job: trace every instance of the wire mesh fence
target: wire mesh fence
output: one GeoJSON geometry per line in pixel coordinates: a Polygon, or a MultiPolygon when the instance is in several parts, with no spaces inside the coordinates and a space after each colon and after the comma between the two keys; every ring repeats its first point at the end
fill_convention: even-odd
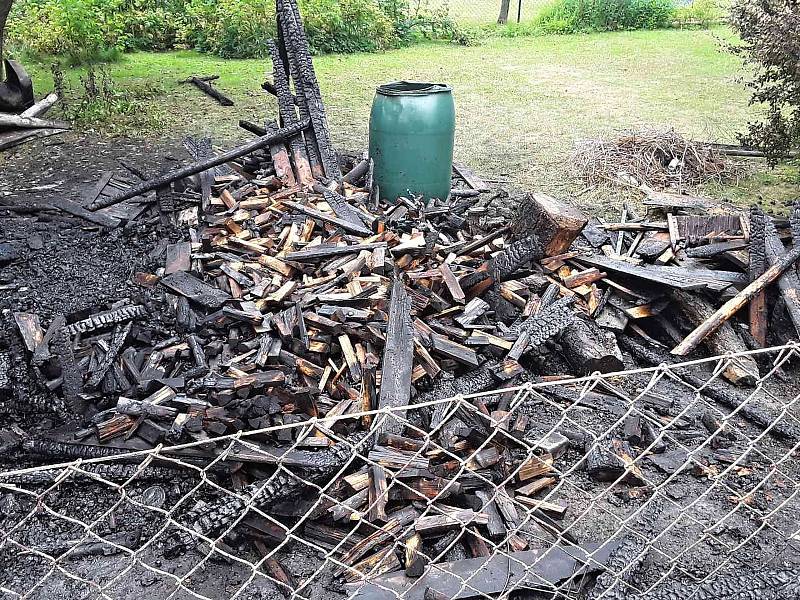
{"type": "MultiPolygon", "coordinates": [[[[800,344],[749,352],[765,373],[752,388],[725,393],[738,400],[719,405],[720,375],[745,353],[577,379],[531,381],[525,385],[376,411],[350,411],[294,424],[185,444],[8,471],[0,474],[0,592],[7,598],[359,598],[363,599],[550,598],[558,599],[795,598],[800,594],[800,493],[798,382],[794,368],[800,344]]],[[[76,444],[28,440],[25,449],[42,455],[53,449],[79,456],[76,444]]]]}

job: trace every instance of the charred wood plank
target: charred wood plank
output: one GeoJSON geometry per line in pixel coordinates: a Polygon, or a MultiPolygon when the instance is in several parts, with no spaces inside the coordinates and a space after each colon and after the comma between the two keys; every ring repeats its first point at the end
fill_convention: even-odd
{"type": "Polygon", "coordinates": [[[800,258],[800,247],[796,247],[789,252],[779,257],[767,271],[718,309],[712,316],[699,326],[671,351],[672,355],[684,356],[690,352],[715,331],[756,295],[777,279],[800,258]]]}
{"type": "MultiPolygon", "coordinates": [[[[408,405],[410,397],[414,347],[414,331],[410,315],[411,301],[399,276],[396,276],[392,289],[389,311],[383,360],[381,370],[381,383],[378,404],[379,410],[393,409],[408,405]]],[[[392,411],[392,415],[385,415],[383,423],[379,427],[379,433],[401,434],[404,426],[401,420],[405,417],[404,411],[392,411]]]]}
{"type": "Polygon", "coordinates": [[[68,334],[72,335],[83,334],[100,329],[142,317],[147,316],[147,309],[142,305],[130,305],[94,314],[87,318],[68,325],[65,328],[68,334]]]}
{"type": "Polygon", "coordinates": [[[99,199],[90,206],[90,210],[96,210],[110,206],[168,185],[176,181],[226,163],[276,143],[284,141],[307,128],[309,124],[309,120],[301,120],[296,124],[282,129],[272,135],[262,137],[215,156],[174,170],[133,187],[126,191],[116,196],[99,199]]]}

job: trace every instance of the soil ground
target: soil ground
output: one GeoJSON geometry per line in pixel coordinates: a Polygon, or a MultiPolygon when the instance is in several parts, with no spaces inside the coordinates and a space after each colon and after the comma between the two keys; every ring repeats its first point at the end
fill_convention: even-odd
{"type": "MultiPolygon", "coordinates": [[[[697,419],[706,410],[719,411],[721,407],[698,398],[687,388],[664,377],[651,390],[675,401],[682,415],[663,430],[671,451],[696,451],[695,464],[679,454],[679,468],[672,473],[648,460],[640,461],[643,474],[660,501],[660,510],[648,518],[633,517],[627,525],[654,541],[644,569],[633,585],[644,590],[664,576],[702,579],[717,571],[736,574],[800,565],[800,542],[798,538],[800,461],[789,443],[771,438],[736,416],[729,423],[735,438],[729,444],[738,462],[732,466],[715,460],[706,447],[708,433],[699,433],[697,419]]],[[[200,483],[198,479],[180,477],[160,483],[133,481],[122,490],[101,484],[65,482],[51,490],[41,486],[24,486],[25,492],[0,488],[0,529],[25,547],[47,554],[59,554],[58,545],[85,534],[83,523],[93,523],[95,532],[107,537],[137,530],[149,544],[137,553],[139,564],[122,555],[84,557],[52,564],[9,543],[0,550],[0,587],[33,598],[63,599],[103,597],[89,582],[105,585],[107,597],[155,599],[192,597],[187,590],[176,591],[174,579],[142,568],[141,561],[181,579],[198,565],[203,565],[182,584],[191,591],[213,599],[233,597],[270,600],[283,597],[274,585],[246,565],[209,560],[203,552],[191,552],[175,560],[163,557],[165,514],[148,506],[148,488],[158,486],[164,493],[163,507],[170,508],[200,483]]],[[[76,218],[57,213],[18,214],[0,210],[0,242],[11,242],[19,257],[1,269],[2,309],[38,312],[46,325],[56,313],[80,315],[141,292],[130,285],[130,273],[160,264],[156,250],[159,240],[180,234],[157,223],[107,233],[76,218]]],[[[0,201],[21,204],[43,200],[53,195],[79,198],[91,188],[102,170],[117,169],[120,158],[150,172],[163,166],[166,157],[185,158],[180,145],[72,135],[53,142],[32,144],[6,158],[0,178],[0,201]]],[[[546,498],[567,503],[568,509],[563,521],[579,542],[602,541],[619,533],[621,525],[649,501],[646,493],[632,499],[629,490],[644,486],[596,482],[578,467],[582,455],[572,449],[556,463],[564,477],[546,498]]],[[[542,395],[528,394],[517,410],[530,415],[526,438],[535,441],[554,428],[567,425],[601,437],[630,407],[627,403],[590,406],[567,402],[544,389],[542,395]]],[[[307,582],[302,596],[314,599],[342,597],[328,566],[317,571],[323,562],[319,553],[296,541],[277,555],[298,580],[307,582]]],[[[775,414],[786,408],[785,422],[797,425],[800,412],[795,402],[800,390],[796,369],[788,364],[780,377],[772,376],[759,388],[757,402],[775,414]]],[[[43,399],[35,410],[22,413],[15,398],[6,398],[0,406],[0,428],[17,425],[32,435],[66,424],[41,406],[57,405],[57,397],[39,390],[43,399]]],[[[634,397],[652,380],[650,374],[634,374],[611,381],[634,397]]],[[[532,375],[563,372],[556,354],[530,365],[532,375]]],[[[257,561],[253,547],[241,538],[227,540],[237,556],[257,561]]],[[[13,452],[0,458],[0,472],[33,464],[13,452]]],[[[534,546],[547,547],[554,542],[546,533],[533,531],[534,546]]],[[[210,498],[210,486],[206,483],[191,497],[210,498]]],[[[13,333],[5,311],[5,343],[13,333]]]]}

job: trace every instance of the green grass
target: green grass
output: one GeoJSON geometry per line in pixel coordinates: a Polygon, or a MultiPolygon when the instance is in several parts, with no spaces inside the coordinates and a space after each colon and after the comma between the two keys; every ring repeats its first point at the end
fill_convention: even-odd
{"type": "MultiPolygon", "coordinates": [[[[709,31],[669,30],[523,38],[491,38],[472,48],[432,42],[382,54],[336,55],[317,57],[315,63],[335,140],[340,146],[359,150],[366,145],[369,110],[376,84],[397,79],[444,81],[453,85],[457,107],[456,157],[487,176],[506,178],[518,186],[563,194],[579,190],[582,185],[570,176],[569,161],[576,139],[612,136],[616,131],[637,127],[670,127],[697,139],[731,142],[756,113],[739,78],[746,74],[737,59],[720,50],[718,37],[730,35],[725,29],[709,31]]],[[[134,115],[122,117],[121,126],[132,121],[137,135],[182,135],[189,132],[206,132],[222,143],[243,136],[237,125],[239,118],[261,121],[276,117],[276,102],[259,89],[270,64],[262,60],[223,60],[191,52],[137,53],[109,66],[120,87],[139,90],[155,85],[162,93],[134,115]],[[222,74],[217,86],[236,101],[236,107],[221,108],[192,87],[176,83],[191,74],[222,74]]],[[[38,93],[46,91],[51,84],[49,68],[32,68],[38,93]]],[[[68,77],[75,82],[79,73],[72,69],[68,77]]],[[[613,193],[601,199],[615,201],[613,193]]]]}

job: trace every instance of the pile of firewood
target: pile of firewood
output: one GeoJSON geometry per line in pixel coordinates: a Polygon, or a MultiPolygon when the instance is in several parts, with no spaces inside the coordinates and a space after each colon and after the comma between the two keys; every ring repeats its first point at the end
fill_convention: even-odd
{"type": "MultiPolygon", "coordinates": [[[[202,466],[224,455],[244,467],[221,475],[221,484],[239,491],[182,511],[166,552],[178,553],[229,531],[248,505],[297,518],[314,506],[303,536],[325,549],[339,546],[342,580],[355,583],[365,571],[421,577],[432,555],[457,560],[492,556],[484,540],[505,540],[524,564],[537,558],[525,554],[533,538],[520,531],[519,504],[531,509],[540,528],[561,540],[565,505],[540,498],[557,482],[557,462],[568,447],[584,452],[591,477],[610,482],[628,473],[638,484],[635,456],[657,436],[643,423],[626,421],[625,432],[601,445],[567,430],[532,445],[524,439],[531,426],[525,415],[509,413],[511,395],[502,391],[525,380],[618,371],[632,365],[670,362],[702,346],[711,354],[738,352],[795,335],[780,326],[789,315],[795,331],[800,331],[800,285],[793,265],[800,255],[800,207],[788,222],[770,219],[759,210],[723,214],[699,198],[664,194],[648,197],[646,217],[626,207],[617,223],[587,218],[572,206],[541,193],[524,197],[513,221],[492,218],[493,196],[481,178],[459,165],[451,197],[432,201],[410,197],[389,204],[376,195],[370,157],[341,158],[331,146],[324,110],[295,1],[278,0],[279,38],[272,52],[281,126],[243,124],[258,136],[254,141],[217,156],[207,140],[186,140],[196,163],[139,183],[104,175],[84,205],[61,203],[61,208],[108,227],[156,216],[189,231],[183,241],[163,244],[164,267],[134,274],[143,296],[79,318],[59,316],[44,329],[35,313],[13,315],[31,358],[47,387],[64,398],[64,411],[83,421],[72,433],[21,443],[30,454],[59,459],[102,457],[163,444],[197,442],[192,449],[171,455],[202,466]],[[499,393],[469,402],[470,410],[434,401],[489,390],[499,393]],[[227,434],[257,430],[247,447],[228,448],[227,434]],[[315,506],[307,484],[328,485],[327,497],[315,506]],[[413,523],[413,533],[396,552],[397,534],[413,523]],[[744,319],[731,318],[748,302],[751,311],[744,319]],[[357,536],[347,533],[355,520],[365,525],[357,536]]],[[[763,428],[773,423],[771,415],[743,401],[734,387],[718,381],[703,387],[703,394],[763,428]]],[[[740,387],[756,384],[760,366],[745,356],[729,365],[723,376],[740,387]]],[[[284,539],[285,531],[253,513],[240,524],[260,542],[284,539]]],[[[569,574],[576,571],[580,554],[597,548],[579,548],[558,566],[569,574]]],[[[131,476],[122,466],[102,471],[105,479],[131,476]]],[[[291,577],[275,562],[272,575],[291,586],[291,577]]],[[[778,424],[769,433],[794,439],[795,432],[778,424]]],[[[455,569],[467,572],[475,566],[464,561],[455,569]]],[[[384,581],[384,585],[407,585],[406,579],[384,581]]]]}

